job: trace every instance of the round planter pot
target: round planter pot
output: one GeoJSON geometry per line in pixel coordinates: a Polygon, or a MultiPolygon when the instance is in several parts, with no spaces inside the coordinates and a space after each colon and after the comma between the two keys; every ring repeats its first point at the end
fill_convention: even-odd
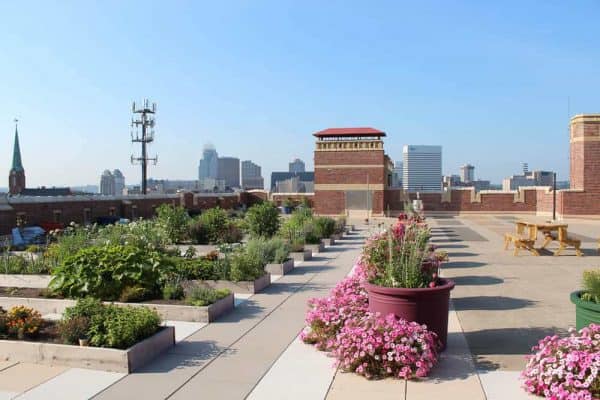
{"type": "Polygon", "coordinates": [[[596,324],[600,324],[600,304],[592,302],[584,301],[581,299],[581,295],[582,291],[576,291],[571,293],[570,298],[571,302],[576,305],[576,329],[581,329],[587,326],[592,323],[596,324]]]}
{"type": "Polygon", "coordinates": [[[448,316],[450,292],[455,286],[453,281],[446,279],[441,279],[441,285],[433,288],[419,288],[415,289],[401,288],[391,288],[365,283],[365,287],[368,293],[369,305],[369,311],[378,312],[384,315],[391,313],[395,314],[398,318],[425,324],[429,330],[436,333],[442,345],[442,351],[446,348],[448,324],[448,316]]]}

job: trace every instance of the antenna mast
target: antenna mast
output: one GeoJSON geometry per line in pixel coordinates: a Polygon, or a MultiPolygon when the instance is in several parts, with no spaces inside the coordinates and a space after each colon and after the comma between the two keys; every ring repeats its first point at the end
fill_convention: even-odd
{"type": "Polygon", "coordinates": [[[145,99],[141,108],[136,108],[136,103],[133,102],[132,106],[131,137],[132,143],[141,143],[142,147],[141,156],[137,157],[131,156],[131,163],[135,164],[139,163],[142,168],[142,174],[141,191],[143,195],[147,194],[147,166],[148,162],[152,162],[155,166],[157,162],[157,156],[153,157],[148,157],[147,152],[146,145],[154,141],[154,130],[155,120],[154,116],[156,112],[156,103],[149,104],[149,100],[145,99]],[[140,125],[141,127],[141,137],[139,130],[140,125]]]}

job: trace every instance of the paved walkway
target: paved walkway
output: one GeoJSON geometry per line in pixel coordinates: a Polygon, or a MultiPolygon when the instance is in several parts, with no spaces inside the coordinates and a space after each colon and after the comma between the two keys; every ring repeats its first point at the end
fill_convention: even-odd
{"type": "Polygon", "coordinates": [[[566,256],[553,257],[547,253],[535,258],[524,251],[519,258],[502,249],[502,234],[514,229],[515,216],[474,215],[463,217],[429,218],[436,244],[448,251],[452,261],[444,268],[444,275],[454,279],[458,285],[452,293],[453,308],[449,320],[449,346],[429,379],[416,382],[392,380],[370,381],[352,374],[342,373],[333,369],[333,359],[296,339],[303,326],[307,298],[325,296],[331,287],[350,272],[368,230],[364,229],[340,245],[329,248],[313,261],[300,264],[292,273],[277,280],[264,292],[251,296],[237,296],[235,311],[214,323],[195,325],[175,322],[179,343],[170,351],[142,370],[128,375],[41,365],[0,363],[0,400],[13,398],[26,399],[49,398],[74,399],[197,399],[350,399],[374,396],[378,399],[530,399],[519,386],[518,375],[524,364],[524,356],[535,342],[545,335],[556,331],[563,332],[574,322],[574,311],[567,295],[579,286],[582,270],[598,265],[595,238],[600,237],[600,224],[569,220],[569,230],[582,238],[586,257],[576,258],[568,251],[566,256]]]}

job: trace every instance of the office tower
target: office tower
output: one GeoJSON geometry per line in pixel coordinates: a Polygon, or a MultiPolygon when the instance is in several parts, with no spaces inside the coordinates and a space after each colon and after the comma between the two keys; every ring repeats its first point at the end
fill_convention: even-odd
{"type": "Polygon", "coordinates": [[[218,155],[213,145],[209,144],[205,144],[203,151],[203,156],[199,163],[199,171],[198,175],[200,180],[204,178],[208,178],[217,179],[218,175],[218,155]]]}
{"type": "Polygon", "coordinates": [[[113,175],[109,170],[105,170],[101,176],[100,187],[100,193],[103,195],[114,195],[115,193],[115,181],[113,175]]]}
{"type": "Polygon", "coordinates": [[[305,172],[305,164],[301,159],[297,158],[296,158],[291,162],[289,164],[289,172],[294,173],[298,173],[305,172]]]}
{"type": "Polygon", "coordinates": [[[264,189],[264,180],[261,174],[261,167],[249,160],[241,161],[241,183],[243,189],[264,189]]]}
{"type": "Polygon", "coordinates": [[[233,188],[240,188],[240,162],[238,158],[232,157],[219,157],[217,163],[217,180],[224,180],[226,187],[233,188]]]}
{"type": "Polygon", "coordinates": [[[393,171],[392,186],[398,188],[398,187],[402,187],[403,173],[403,163],[399,161],[396,161],[394,165],[393,171]]]}
{"type": "Polygon", "coordinates": [[[441,192],[442,186],[442,146],[418,145],[405,145],[403,148],[403,188],[409,192],[441,192]]]}
{"type": "Polygon", "coordinates": [[[114,194],[118,195],[122,195],[125,187],[125,178],[121,171],[119,169],[115,169],[112,174],[114,181],[114,194]]]}
{"type": "Polygon", "coordinates": [[[464,164],[466,165],[461,166],[461,181],[464,183],[469,183],[475,180],[474,175],[474,171],[475,167],[474,166],[469,164],[464,164]]]}

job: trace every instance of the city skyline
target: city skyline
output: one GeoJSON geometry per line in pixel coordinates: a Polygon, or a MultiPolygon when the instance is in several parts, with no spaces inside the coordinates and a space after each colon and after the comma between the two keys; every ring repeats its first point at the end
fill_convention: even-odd
{"type": "MultiPolygon", "coordinates": [[[[443,174],[455,174],[466,160],[477,166],[478,176],[496,182],[518,171],[518,163],[525,158],[537,169],[558,171],[559,180],[568,177],[566,118],[579,113],[598,111],[596,93],[600,83],[595,73],[600,55],[591,52],[600,27],[579,23],[600,7],[597,3],[547,4],[517,2],[498,4],[459,3],[448,9],[430,4],[384,3],[377,5],[303,3],[296,5],[270,2],[232,6],[213,4],[147,5],[131,4],[46,5],[42,3],[23,14],[21,4],[5,3],[0,8],[4,15],[13,15],[0,28],[4,36],[0,49],[12,62],[0,65],[0,83],[4,89],[0,102],[0,159],[9,161],[12,148],[13,118],[19,118],[23,159],[30,187],[92,184],[105,164],[120,170],[133,181],[139,176],[139,167],[129,165],[130,154],[138,149],[129,143],[130,102],[148,96],[158,103],[157,138],[149,152],[161,154],[158,165],[149,167],[149,177],[178,179],[194,177],[203,142],[211,141],[225,153],[262,164],[264,177],[284,167],[293,157],[301,157],[312,170],[313,131],[338,126],[377,126],[389,133],[385,144],[391,159],[400,160],[404,143],[440,145],[444,148],[443,174]],[[141,55],[150,57],[152,67],[144,67],[141,55]],[[332,27],[325,32],[320,28],[326,23],[332,27]],[[266,147],[280,149],[265,154],[266,147]],[[137,37],[147,37],[140,45],[137,37]]],[[[0,164],[0,175],[8,176],[10,161],[0,164]]]]}

